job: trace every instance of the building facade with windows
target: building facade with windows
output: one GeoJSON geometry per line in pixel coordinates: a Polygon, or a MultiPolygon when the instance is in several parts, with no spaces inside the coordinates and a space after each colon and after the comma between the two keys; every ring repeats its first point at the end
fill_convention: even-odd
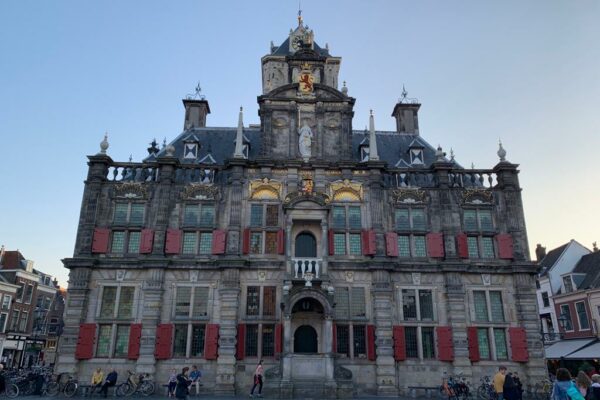
{"type": "Polygon", "coordinates": [[[441,373],[464,374],[474,381],[495,371],[501,362],[533,382],[545,376],[535,291],[536,265],[530,261],[517,169],[500,146],[500,162],[490,169],[466,169],[420,136],[417,114],[421,104],[405,95],[393,108],[396,132],[375,131],[373,114],[368,132],[352,130],[354,98],[337,82],[341,59],[315,43],[313,34],[299,18],[298,26],[281,45],[262,58],[263,92],[258,98],[260,126],[244,126],[241,109],[237,128],[207,128],[208,100],[197,96],[185,99],[184,131],[160,150],[153,141],[144,162],[117,162],[108,157],[106,137],[98,154],[90,156],[74,255],[63,262],[70,271],[65,324],[58,361],[59,371],[75,373],[85,380],[97,366],[152,373],[160,380],[172,369],[196,363],[203,372],[206,391],[217,394],[243,393],[250,386],[256,362],[265,360],[266,392],[283,397],[301,396],[346,397],[355,392],[388,395],[409,392],[419,387],[438,386],[441,373]]]}

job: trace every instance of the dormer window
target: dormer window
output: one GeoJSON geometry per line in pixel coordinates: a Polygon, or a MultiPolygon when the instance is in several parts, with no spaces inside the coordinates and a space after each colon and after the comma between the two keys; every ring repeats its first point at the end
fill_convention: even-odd
{"type": "Polygon", "coordinates": [[[423,149],[417,148],[413,148],[411,149],[410,150],[410,154],[411,164],[414,165],[420,165],[424,164],[423,149]]]}
{"type": "Polygon", "coordinates": [[[369,161],[369,159],[370,149],[368,145],[364,146],[361,146],[360,151],[361,162],[365,162],[369,161]]]}
{"type": "Polygon", "coordinates": [[[198,154],[198,143],[196,142],[187,142],[185,143],[184,144],[184,159],[196,159],[198,154]]]}
{"type": "Polygon", "coordinates": [[[574,288],[572,280],[571,275],[568,275],[563,277],[563,284],[565,289],[565,293],[570,293],[574,291],[574,288]]]}

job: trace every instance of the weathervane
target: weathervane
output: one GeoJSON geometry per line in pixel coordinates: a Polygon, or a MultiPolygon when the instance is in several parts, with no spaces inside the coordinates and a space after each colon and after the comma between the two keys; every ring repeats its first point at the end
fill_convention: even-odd
{"type": "Polygon", "coordinates": [[[417,98],[408,98],[408,93],[403,84],[403,89],[401,95],[402,96],[398,99],[398,103],[401,104],[418,104],[419,102],[417,98]]]}
{"type": "Polygon", "coordinates": [[[202,93],[201,95],[201,90],[202,90],[199,82],[198,82],[195,88],[195,90],[194,94],[188,94],[186,97],[187,100],[191,100],[195,99],[199,100],[203,100],[206,98],[205,97],[202,93]]]}

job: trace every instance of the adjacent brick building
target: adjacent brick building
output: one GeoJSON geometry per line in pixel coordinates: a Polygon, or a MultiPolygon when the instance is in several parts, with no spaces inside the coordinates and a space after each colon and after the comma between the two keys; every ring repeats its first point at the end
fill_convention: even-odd
{"type": "Polygon", "coordinates": [[[419,103],[404,96],[393,108],[397,129],[391,132],[375,131],[373,115],[369,131],[352,130],[354,98],[337,80],[341,59],[314,43],[313,32],[300,23],[283,43],[262,58],[263,92],[258,98],[260,126],[244,127],[241,111],[237,128],[207,128],[208,100],[198,97],[185,99],[184,131],[161,149],[152,142],[147,159],[139,163],[114,161],[107,155],[108,141],[102,141],[101,152],[89,158],[74,256],[63,261],[70,271],[65,320],[57,369],[88,378],[94,368],[107,366],[151,373],[164,380],[171,369],[197,363],[203,372],[206,391],[217,394],[245,393],[258,359],[265,359],[267,392],[282,397],[313,395],[344,398],[354,392],[393,395],[411,391],[413,387],[438,385],[443,372],[464,374],[476,383],[481,375],[490,375],[501,362],[533,382],[545,376],[535,291],[536,265],[530,261],[517,166],[507,161],[502,146],[499,151],[500,162],[491,169],[465,169],[440,149],[432,147],[420,134],[418,120],[419,103]]]}

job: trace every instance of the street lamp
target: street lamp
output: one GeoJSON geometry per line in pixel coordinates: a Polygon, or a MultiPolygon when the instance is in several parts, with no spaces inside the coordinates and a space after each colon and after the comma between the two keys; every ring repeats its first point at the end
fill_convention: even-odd
{"type": "Polygon", "coordinates": [[[563,332],[567,330],[567,326],[569,321],[569,319],[565,313],[561,313],[559,317],[557,318],[559,324],[562,329],[563,332]]]}

